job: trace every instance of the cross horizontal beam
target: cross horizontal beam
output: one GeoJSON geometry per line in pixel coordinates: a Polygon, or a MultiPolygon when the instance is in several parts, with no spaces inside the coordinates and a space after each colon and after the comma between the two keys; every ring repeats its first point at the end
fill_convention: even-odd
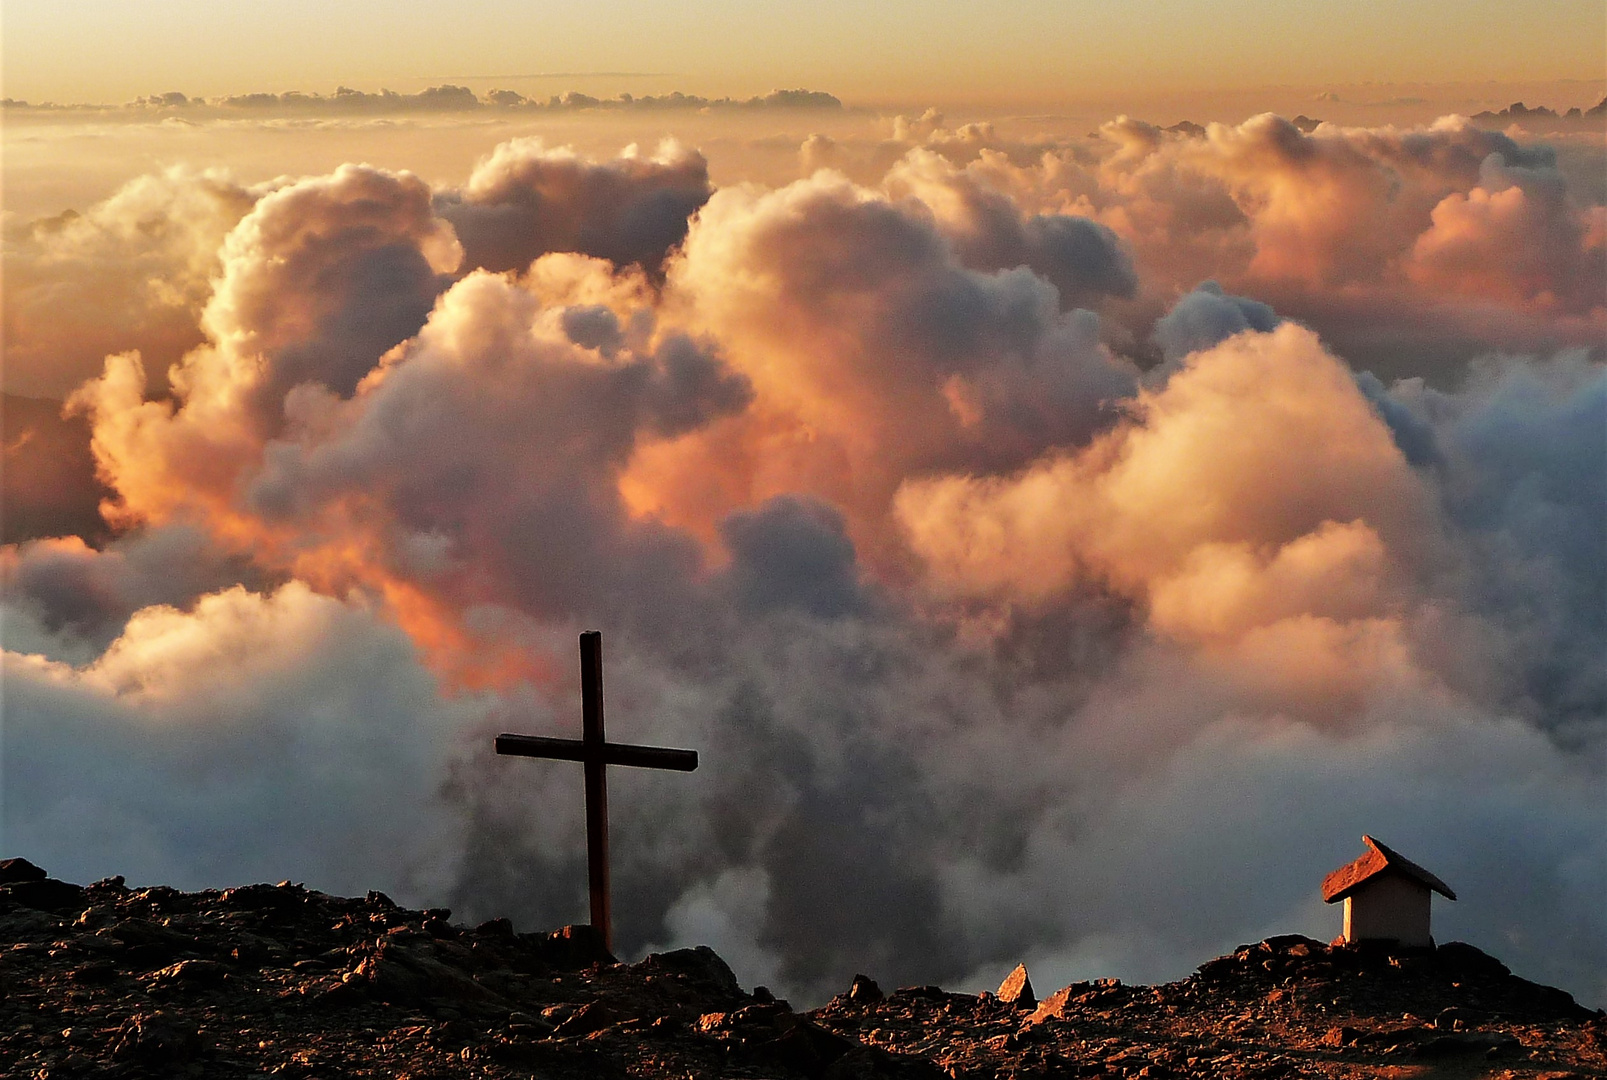
{"type": "MultiPolygon", "coordinates": [[[[598,749],[602,764],[684,771],[695,771],[698,766],[698,751],[604,742],[598,749]]],[[[496,754],[585,762],[593,759],[594,751],[582,740],[503,733],[495,737],[496,754]]]]}

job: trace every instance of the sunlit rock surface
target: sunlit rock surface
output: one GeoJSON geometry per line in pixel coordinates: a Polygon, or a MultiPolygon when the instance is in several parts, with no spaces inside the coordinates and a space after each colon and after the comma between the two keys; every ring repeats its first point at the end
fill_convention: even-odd
{"type": "MultiPolygon", "coordinates": [[[[707,947],[654,954],[633,965],[616,962],[586,926],[524,935],[500,918],[472,928],[451,923],[447,910],[404,910],[380,893],[342,899],[286,883],[187,893],[160,886],[134,890],[115,878],[82,887],[56,880],[22,859],[0,864],[0,1075],[23,1077],[673,1077],[868,1078],[977,1077],[1607,1077],[1607,1017],[1577,1005],[1567,993],[1514,977],[1498,960],[1459,942],[1416,951],[1330,946],[1297,935],[1271,939],[1206,963],[1190,979],[1151,988],[1104,980],[1063,987],[1030,1011],[1022,1002],[910,986],[881,995],[868,978],[813,1012],[798,1012],[760,986],[744,993],[725,963],[707,947]]],[[[1022,967],[1005,979],[1018,992],[1031,985],[1022,967]]]]}

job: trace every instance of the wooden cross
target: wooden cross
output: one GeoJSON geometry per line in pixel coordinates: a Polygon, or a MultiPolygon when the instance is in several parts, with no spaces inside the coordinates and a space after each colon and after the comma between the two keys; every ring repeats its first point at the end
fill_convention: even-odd
{"type": "Polygon", "coordinates": [[[605,742],[602,684],[601,633],[593,630],[580,634],[580,648],[583,715],[583,738],[579,740],[501,733],[495,738],[495,753],[581,762],[584,767],[591,925],[601,934],[605,947],[611,952],[613,948],[608,853],[606,765],[615,765],[690,771],[698,767],[697,751],[605,742]]]}

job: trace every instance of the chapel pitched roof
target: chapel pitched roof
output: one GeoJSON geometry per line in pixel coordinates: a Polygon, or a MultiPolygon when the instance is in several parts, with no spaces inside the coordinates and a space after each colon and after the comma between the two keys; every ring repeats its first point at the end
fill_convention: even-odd
{"type": "Polygon", "coordinates": [[[1358,859],[1328,874],[1323,880],[1321,888],[1323,899],[1328,903],[1334,903],[1349,895],[1367,881],[1380,874],[1391,871],[1402,874],[1454,901],[1456,897],[1453,891],[1435,875],[1365,833],[1361,839],[1370,849],[1358,859]]]}

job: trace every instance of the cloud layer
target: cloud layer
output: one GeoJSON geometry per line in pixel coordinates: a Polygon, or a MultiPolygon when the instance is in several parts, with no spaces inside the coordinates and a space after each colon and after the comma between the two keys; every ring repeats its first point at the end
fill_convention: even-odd
{"type": "Polygon", "coordinates": [[[95,311],[77,336],[24,333],[19,357],[41,383],[73,374],[68,411],[88,423],[114,538],[28,536],[4,549],[7,842],[58,873],[208,884],[290,876],[342,891],[374,887],[536,927],[583,912],[580,779],[569,766],[495,759],[492,732],[575,730],[574,632],[605,630],[611,729],[619,738],[699,747],[705,764],[693,776],[619,773],[613,802],[619,935],[625,952],[703,939],[737,961],[741,977],[816,999],[854,975],[979,987],[1025,957],[1041,980],[1173,977],[1242,938],[1335,929],[1315,885],[1369,830],[1436,869],[1465,899],[1436,913],[1440,936],[1473,939],[1528,975],[1607,1001],[1607,837],[1601,829],[1607,690],[1596,659],[1607,651],[1607,374],[1602,365],[1604,227],[1546,150],[1449,120],[1421,130],[1298,128],[1272,115],[1191,135],[1118,119],[1084,144],[1024,148],[929,117],[898,127],[893,158],[873,183],[823,169],[781,187],[714,186],[703,154],[672,144],[599,162],[524,139],[496,147],[459,188],[365,165],[248,188],[211,174],[171,171],[27,238],[30,282],[97,264],[78,299],[28,298],[95,311]],[[135,285],[170,270],[171,293],[135,285]]]}

